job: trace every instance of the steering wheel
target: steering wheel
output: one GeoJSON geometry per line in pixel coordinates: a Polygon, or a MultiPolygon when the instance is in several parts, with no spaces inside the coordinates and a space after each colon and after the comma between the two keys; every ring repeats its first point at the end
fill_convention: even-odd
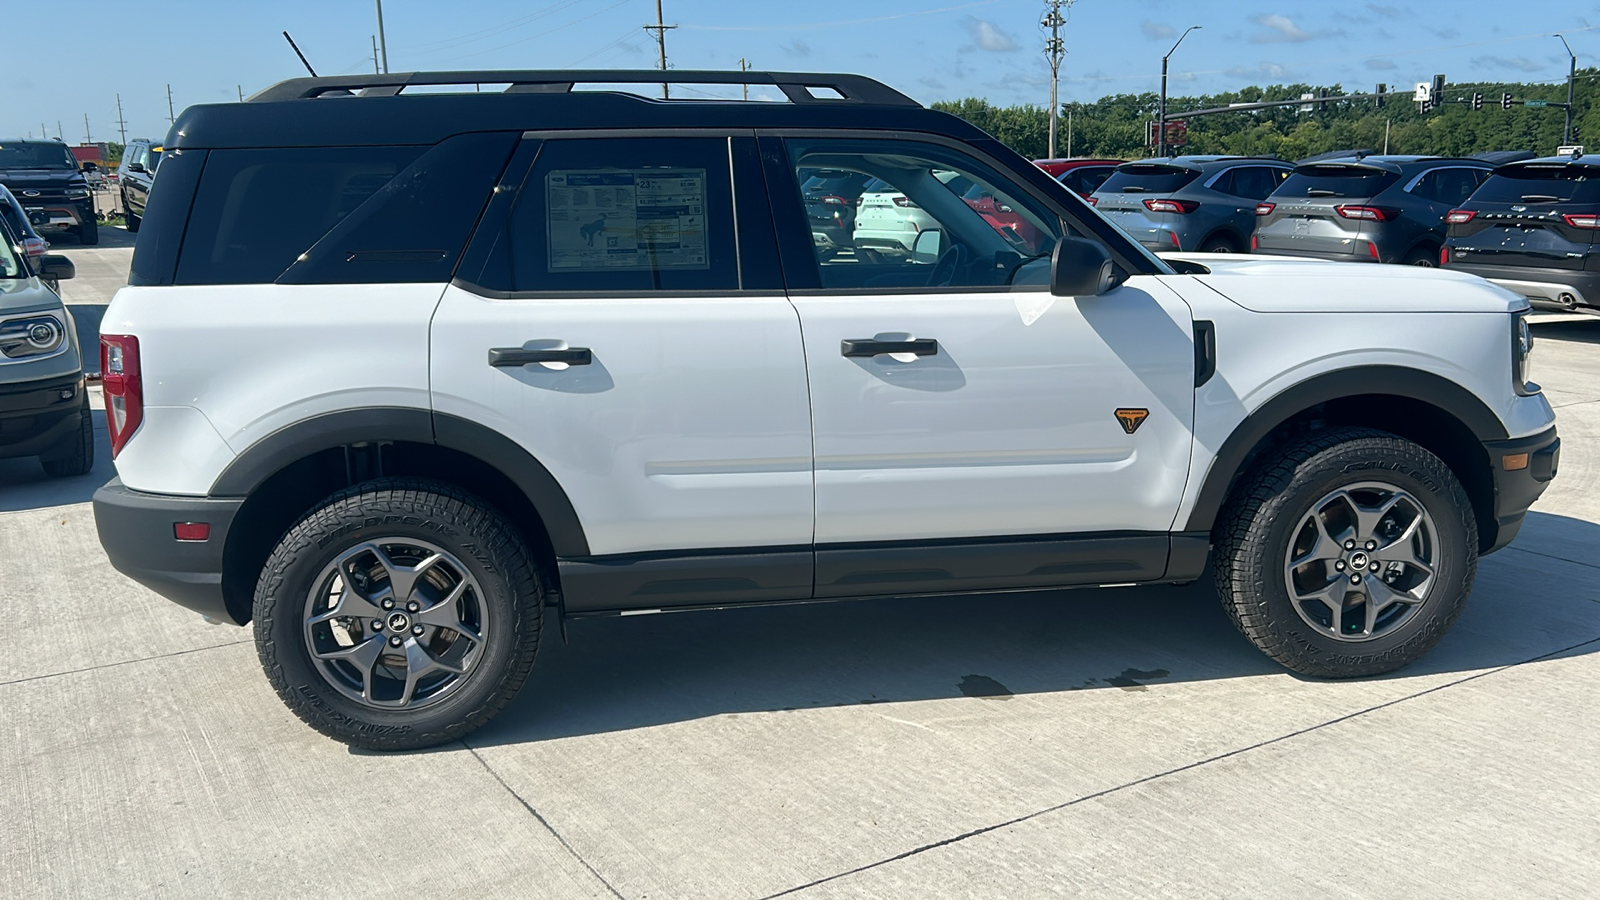
{"type": "Polygon", "coordinates": [[[962,246],[958,244],[953,244],[939,256],[930,273],[927,284],[931,287],[938,287],[949,286],[966,262],[966,254],[962,246]]]}

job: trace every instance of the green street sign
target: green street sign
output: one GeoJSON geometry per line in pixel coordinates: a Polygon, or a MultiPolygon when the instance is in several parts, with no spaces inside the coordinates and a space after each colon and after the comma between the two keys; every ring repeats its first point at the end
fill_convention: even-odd
{"type": "Polygon", "coordinates": [[[1527,100],[1522,104],[1526,107],[1531,108],[1544,108],[1548,106],[1549,101],[1543,100],[1527,100]]]}

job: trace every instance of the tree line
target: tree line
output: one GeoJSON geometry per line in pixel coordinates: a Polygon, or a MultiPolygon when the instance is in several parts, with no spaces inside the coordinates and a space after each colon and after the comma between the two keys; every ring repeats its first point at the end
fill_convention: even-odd
{"type": "MultiPolygon", "coordinates": [[[[1368,100],[1330,101],[1303,112],[1300,106],[1207,115],[1187,120],[1187,143],[1176,152],[1200,154],[1272,155],[1291,160],[1333,150],[1366,149],[1402,154],[1464,156],[1486,151],[1527,150],[1550,156],[1562,142],[1564,117],[1560,107],[1501,109],[1502,94],[1510,93],[1515,100],[1566,101],[1566,84],[1491,83],[1447,85],[1445,95],[1451,101],[1428,113],[1419,113],[1409,86],[1395,85],[1383,108],[1368,100]],[[1483,109],[1473,111],[1470,102],[1475,91],[1483,94],[1483,109]]],[[[1071,120],[1071,156],[1134,159],[1152,156],[1155,150],[1147,143],[1147,124],[1157,117],[1159,95],[1147,93],[1109,95],[1091,103],[1063,103],[1058,124],[1057,155],[1068,155],[1068,116],[1071,120]]],[[[933,103],[933,107],[967,120],[1029,158],[1044,158],[1048,147],[1048,108],[1030,105],[996,106],[979,97],[933,103]]],[[[1169,114],[1241,103],[1294,99],[1325,90],[1330,97],[1346,93],[1344,86],[1296,84],[1246,88],[1236,92],[1168,98],[1169,114]]],[[[1574,99],[1574,143],[1582,144],[1589,135],[1592,152],[1600,152],[1600,106],[1592,104],[1600,69],[1579,69],[1574,99]]],[[[1371,92],[1374,86],[1360,86],[1350,92],[1371,92]]]]}

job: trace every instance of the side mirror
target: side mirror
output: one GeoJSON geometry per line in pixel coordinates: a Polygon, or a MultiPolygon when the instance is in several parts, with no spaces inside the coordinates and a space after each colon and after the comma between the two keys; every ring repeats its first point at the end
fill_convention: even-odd
{"type": "Polygon", "coordinates": [[[938,229],[928,229],[919,233],[913,243],[912,253],[913,261],[920,264],[929,264],[936,263],[942,251],[942,231],[938,229]]]}
{"type": "Polygon", "coordinates": [[[1109,292],[1115,285],[1115,271],[1113,261],[1105,248],[1097,242],[1081,238],[1064,237],[1057,242],[1052,255],[1050,279],[1050,291],[1053,296],[1063,297],[1096,296],[1109,292]]]}
{"type": "Polygon", "coordinates": [[[135,161],[128,166],[130,172],[139,173],[144,173],[146,170],[144,164],[135,161]]]}
{"type": "Polygon", "coordinates": [[[57,254],[46,254],[39,258],[37,266],[37,274],[43,278],[52,278],[58,280],[67,280],[75,277],[75,266],[71,259],[65,256],[57,254]]]}
{"type": "Polygon", "coordinates": [[[83,171],[90,172],[98,171],[99,165],[93,162],[86,162],[83,166],[83,171]]]}

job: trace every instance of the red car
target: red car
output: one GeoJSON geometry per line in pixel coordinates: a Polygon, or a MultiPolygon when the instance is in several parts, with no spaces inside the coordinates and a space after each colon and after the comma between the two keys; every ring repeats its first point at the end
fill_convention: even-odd
{"type": "Polygon", "coordinates": [[[1081,158],[1037,159],[1033,163],[1086,199],[1111,175],[1122,161],[1116,160],[1081,158]]]}

